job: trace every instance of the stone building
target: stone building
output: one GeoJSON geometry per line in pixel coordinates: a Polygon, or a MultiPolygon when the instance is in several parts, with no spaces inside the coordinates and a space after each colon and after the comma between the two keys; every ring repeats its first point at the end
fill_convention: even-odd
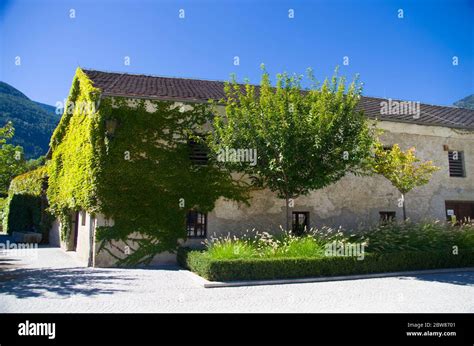
{"type": "MultiPolygon", "coordinates": [[[[435,173],[427,185],[415,189],[406,196],[407,215],[411,220],[433,219],[446,220],[454,215],[458,218],[469,217],[474,219],[474,111],[458,108],[412,103],[363,96],[359,105],[370,119],[377,119],[376,125],[385,131],[381,140],[387,145],[399,144],[402,150],[414,146],[418,157],[423,160],[430,160],[441,169],[435,173]]],[[[398,201],[400,193],[382,176],[358,177],[349,174],[335,184],[296,199],[292,208],[293,226],[299,223],[311,227],[329,226],[356,229],[362,225],[373,224],[387,218],[402,219],[402,213],[398,201]]],[[[223,82],[191,79],[161,77],[82,70],[94,87],[99,89],[102,98],[118,97],[165,100],[187,105],[224,98],[223,82]]],[[[253,191],[249,208],[223,199],[218,201],[214,210],[207,214],[193,213],[188,220],[188,244],[195,245],[212,236],[239,233],[248,229],[271,230],[285,224],[285,202],[269,191],[253,191]]],[[[114,260],[105,252],[97,252],[94,234],[97,227],[112,223],[99,214],[92,215],[87,212],[79,212],[73,216],[72,251],[82,262],[95,266],[113,266],[114,260]]],[[[169,253],[156,256],[156,263],[174,261],[175,257],[169,253]]],[[[51,231],[50,239],[59,244],[58,221],[51,231]]],[[[225,109],[221,105],[218,110],[222,115],[225,109]]]]}

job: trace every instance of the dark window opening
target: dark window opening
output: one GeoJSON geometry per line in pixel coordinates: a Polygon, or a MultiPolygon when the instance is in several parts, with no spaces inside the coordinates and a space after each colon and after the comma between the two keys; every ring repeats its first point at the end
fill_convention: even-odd
{"type": "Polygon", "coordinates": [[[73,215],[72,222],[72,228],[74,232],[73,251],[76,251],[77,247],[78,240],[79,222],[79,212],[75,212],[73,215]]]}
{"type": "Polygon", "coordinates": [[[463,152],[461,151],[449,151],[448,153],[449,167],[449,173],[450,177],[465,177],[464,164],[464,159],[463,152]]]}
{"type": "Polygon", "coordinates": [[[396,217],[396,212],[390,211],[381,211],[380,213],[379,211],[380,218],[380,222],[382,223],[386,223],[394,221],[396,217]]]}
{"type": "Polygon", "coordinates": [[[293,212],[292,215],[292,233],[296,235],[301,235],[305,233],[309,228],[309,212],[293,212]]]}
{"type": "Polygon", "coordinates": [[[208,152],[209,152],[207,147],[204,143],[197,141],[193,139],[189,139],[188,142],[189,152],[189,156],[192,163],[196,165],[206,165],[208,162],[208,152]]]}
{"type": "Polygon", "coordinates": [[[205,238],[207,234],[207,214],[198,212],[199,211],[191,210],[187,214],[186,226],[187,234],[188,238],[205,238]]]}
{"type": "Polygon", "coordinates": [[[81,222],[81,226],[85,226],[86,224],[86,213],[85,211],[81,211],[80,214],[81,222]]]}
{"type": "Polygon", "coordinates": [[[471,223],[474,219],[474,201],[446,201],[445,204],[447,220],[456,223],[454,224],[471,223]]]}

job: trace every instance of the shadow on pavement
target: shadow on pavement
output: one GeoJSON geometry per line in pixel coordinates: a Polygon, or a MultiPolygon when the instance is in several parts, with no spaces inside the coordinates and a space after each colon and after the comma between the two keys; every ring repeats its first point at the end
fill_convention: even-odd
{"type": "Polygon", "coordinates": [[[424,281],[428,281],[446,283],[461,285],[474,286],[474,271],[467,271],[465,272],[442,273],[438,274],[427,274],[411,276],[410,275],[410,279],[415,278],[413,279],[424,281]]]}
{"type": "Polygon", "coordinates": [[[8,269],[12,269],[20,264],[14,262],[22,262],[18,259],[6,257],[3,257],[1,253],[0,254],[0,274],[2,270],[8,269]]]}
{"type": "Polygon", "coordinates": [[[32,268],[21,268],[19,269],[0,271],[0,294],[13,295],[18,298],[39,297],[49,293],[54,293],[61,296],[83,295],[88,296],[103,294],[110,294],[125,291],[117,288],[123,284],[134,279],[123,274],[117,275],[109,271],[86,268],[32,268]]]}

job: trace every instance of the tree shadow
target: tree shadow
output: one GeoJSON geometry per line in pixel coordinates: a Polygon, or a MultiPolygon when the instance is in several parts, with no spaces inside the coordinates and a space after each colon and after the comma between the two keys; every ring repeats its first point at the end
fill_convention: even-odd
{"type": "Polygon", "coordinates": [[[23,268],[11,270],[0,271],[0,294],[13,295],[18,298],[41,297],[53,293],[64,297],[75,295],[92,296],[106,294],[112,294],[125,291],[125,290],[117,288],[134,279],[126,276],[122,273],[115,273],[110,271],[76,267],[78,268],[23,268]]]}
{"type": "Polygon", "coordinates": [[[470,286],[474,286],[474,271],[465,271],[461,272],[455,272],[434,274],[430,274],[416,275],[405,278],[403,279],[414,279],[424,281],[447,283],[458,285],[470,286]]]}
{"type": "Polygon", "coordinates": [[[22,262],[18,259],[6,257],[3,257],[1,251],[0,254],[0,274],[2,270],[9,269],[14,269],[12,268],[20,263],[14,263],[17,262],[22,262]]]}

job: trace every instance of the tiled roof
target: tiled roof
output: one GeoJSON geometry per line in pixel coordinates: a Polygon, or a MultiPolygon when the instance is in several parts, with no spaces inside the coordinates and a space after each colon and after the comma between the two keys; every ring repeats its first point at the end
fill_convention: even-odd
{"type": "MultiPolygon", "coordinates": [[[[194,102],[202,102],[211,99],[218,100],[224,97],[224,82],[218,81],[152,76],[105,72],[85,69],[83,70],[104,95],[148,98],[194,102]]],[[[468,129],[474,130],[474,111],[461,108],[420,104],[420,115],[417,119],[412,115],[387,115],[381,114],[381,102],[388,100],[386,99],[362,96],[360,106],[368,117],[382,120],[400,122],[468,129]]]]}

